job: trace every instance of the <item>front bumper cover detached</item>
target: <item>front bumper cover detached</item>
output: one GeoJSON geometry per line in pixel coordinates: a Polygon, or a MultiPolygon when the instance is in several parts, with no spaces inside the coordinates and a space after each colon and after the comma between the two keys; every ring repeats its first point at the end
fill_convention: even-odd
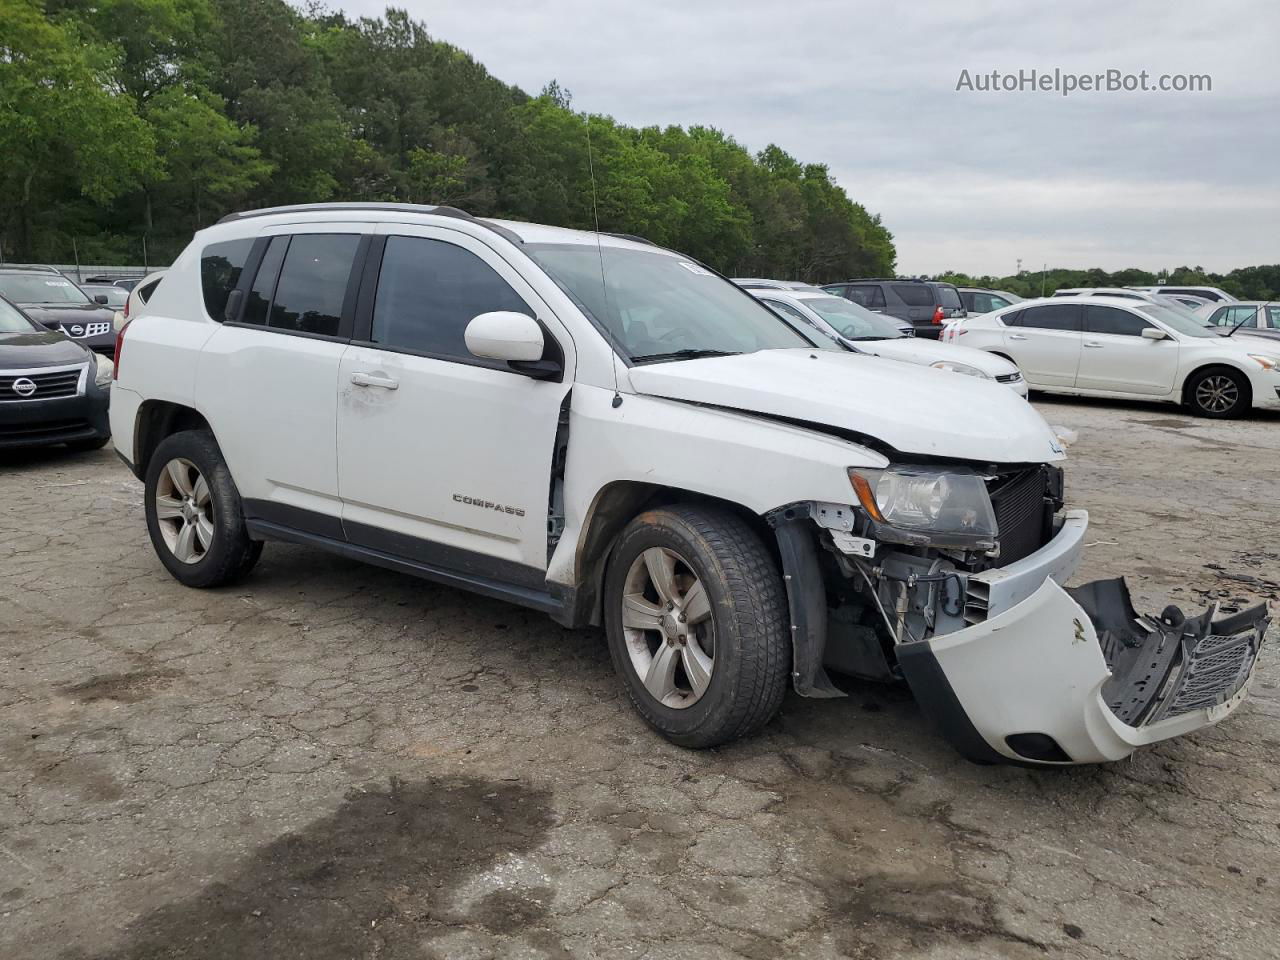
{"type": "Polygon", "coordinates": [[[974,761],[1049,764],[1102,762],[1122,759],[1139,747],[1218,723],[1244,701],[1269,621],[1265,605],[1219,619],[1216,605],[1197,618],[1185,618],[1172,606],[1159,618],[1139,616],[1133,609],[1123,580],[1098,581],[1068,590],[1047,578],[1031,596],[983,623],[952,633],[898,646],[899,662],[922,708],[963,755],[974,761]]]}

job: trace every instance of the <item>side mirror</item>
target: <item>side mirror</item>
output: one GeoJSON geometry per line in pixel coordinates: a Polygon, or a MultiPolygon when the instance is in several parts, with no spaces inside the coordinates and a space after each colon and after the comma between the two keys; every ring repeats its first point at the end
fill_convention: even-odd
{"type": "Polygon", "coordinates": [[[98,294],[93,297],[94,302],[100,305],[106,305],[108,302],[108,297],[104,294],[98,294]]]}
{"type": "Polygon", "coordinates": [[[497,311],[477,315],[467,326],[464,336],[467,349],[476,357],[512,362],[541,360],[544,348],[544,339],[541,327],[533,318],[521,313],[506,311],[497,311]]]}
{"type": "Polygon", "coordinates": [[[1168,334],[1164,330],[1153,327],[1145,327],[1142,331],[1142,336],[1147,339],[1155,341],[1163,340],[1168,338],[1168,334]]]}
{"type": "Polygon", "coordinates": [[[525,314],[507,311],[496,311],[477,315],[467,326],[464,337],[467,348],[474,355],[481,358],[506,361],[512,369],[534,379],[559,381],[563,374],[563,362],[557,345],[552,341],[552,358],[546,358],[547,346],[541,325],[533,318],[525,314]]]}

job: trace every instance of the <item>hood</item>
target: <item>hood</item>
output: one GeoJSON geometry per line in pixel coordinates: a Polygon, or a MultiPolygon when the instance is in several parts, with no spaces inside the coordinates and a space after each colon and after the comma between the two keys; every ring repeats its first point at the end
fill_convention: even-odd
{"type": "Polygon", "coordinates": [[[61,324],[71,324],[113,320],[115,311],[110,307],[93,303],[69,304],[21,304],[22,310],[32,319],[39,323],[54,322],[61,324]]]}
{"type": "Polygon", "coordinates": [[[635,366],[628,373],[638,393],[821,424],[870,436],[902,453],[1003,464],[1050,462],[1065,457],[1048,425],[1033,407],[1002,384],[863,355],[825,350],[790,349],[635,366]]]}
{"type": "Polygon", "coordinates": [[[1017,368],[1007,360],[982,350],[921,338],[906,338],[852,343],[858,350],[893,359],[922,364],[926,366],[937,361],[948,360],[973,366],[992,377],[1016,372],[1017,368]]]}
{"type": "Polygon", "coordinates": [[[80,363],[87,359],[89,351],[56,331],[39,332],[33,331],[29,333],[0,333],[0,370],[29,368],[80,363]]]}

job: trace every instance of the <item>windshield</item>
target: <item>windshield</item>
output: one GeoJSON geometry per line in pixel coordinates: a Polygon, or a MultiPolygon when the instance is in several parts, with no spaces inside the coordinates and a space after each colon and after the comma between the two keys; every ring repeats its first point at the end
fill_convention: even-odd
{"type": "Polygon", "coordinates": [[[15,308],[9,303],[0,298],[0,333],[27,333],[40,329],[30,322],[15,308]]]}
{"type": "Polygon", "coordinates": [[[523,248],[610,336],[627,359],[636,362],[689,358],[699,356],[811,347],[809,342],[746,292],[695,263],[666,252],[580,244],[529,244],[523,248]],[[602,259],[607,291],[602,283],[602,259]]]}
{"type": "Polygon", "coordinates": [[[1210,337],[1215,335],[1212,331],[1203,326],[1203,321],[1195,316],[1160,304],[1151,303],[1137,304],[1136,309],[1157,320],[1179,334],[1192,337],[1210,337]]]}
{"type": "Polygon", "coordinates": [[[875,340],[900,338],[904,336],[893,322],[841,297],[828,296],[819,298],[807,298],[801,301],[803,305],[814,311],[842,336],[850,340],[875,340]]]}
{"type": "Polygon", "coordinates": [[[68,303],[81,304],[90,302],[88,297],[66,278],[52,274],[0,274],[0,293],[16,303],[68,303]]]}

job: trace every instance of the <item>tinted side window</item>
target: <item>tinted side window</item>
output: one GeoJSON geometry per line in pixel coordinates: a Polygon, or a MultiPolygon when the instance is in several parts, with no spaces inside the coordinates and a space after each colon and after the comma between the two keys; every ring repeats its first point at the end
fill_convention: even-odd
{"type": "Polygon", "coordinates": [[[148,302],[151,297],[163,278],[159,278],[154,281],[141,287],[137,292],[138,299],[144,304],[148,302]]]}
{"type": "Polygon", "coordinates": [[[1070,304],[1048,305],[1026,308],[1022,312],[1019,327],[1080,332],[1080,310],[1078,304],[1070,304]]]}
{"type": "Polygon", "coordinates": [[[879,292],[879,287],[863,286],[850,286],[845,289],[843,295],[849,300],[865,307],[870,306],[870,300],[873,292],[879,292]]]}
{"type": "Polygon", "coordinates": [[[237,284],[254,242],[253,237],[212,244],[204,248],[201,257],[201,280],[206,311],[212,319],[222,323],[228,297],[237,284]]]}
{"type": "Polygon", "coordinates": [[[1111,307],[1090,305],[1085,308],[1085,328],[1088,333],[1133,336],[1141,336],[1143,329],[1151,325],[1139,317],[1126,311],[1111,307]]]}
{"type": "Polygon", "coordinates": [[[490,266],[476,255],[449,242],[425,238],[392,236],[387,239],[379,276],[372,325],[372,341],[380,345],[424,353],[443,359],[460,360],[473,364],[505,368],[504,362],[478,359],[466,347],[464,336],[467,325],[479,314],[496,311],[511,311],[533,316],[534,312],[490,266]]]}
{"type": "Polygon", "coordinates": [[[941,285],[936,288],[939,304],[943,307],[949,309],[956,309],[961,308],[962,304],[956,288],[941,285]]]}
{"type": "Polygon", "coordinates": [[[1266,320],[1264,325],[1270,329],[1280,329],[1280,307],[1272,306],[1265,307],[1266,320]]]}
{"type": "Polygon", "coordinates": [[[342,309],[360,237],[354,234],[306,234],[293,236],[290,240],[269,314],[268,327],[320,335],[337,336],[340,330],[342,309]]]}
{"type": "Polygon", "coordinates": [[[836,296],[845,297],[848,289],[847,285],[839,284],[833,284],[831,285],[826,285],[822,287],[823,290],[836,296]]]}
{"type": "Polygon", "coordinates": [[[277,236],[272,238],[260,264],[243,311],[242,322],[260,325],[266,324],[281,266],[290,240],[289,236],[277,236]]]}
{"type": "Polygon", "coordinates": [[[1226,307],[1221,307],[1214,311],[1207,322],[1208,325],[1219,326],[1229,325],[1228,315],[1230,308],[1226,307]]]}
{"type": "Polygon", "coordinates": [[[909,307],[934,306],[934,293],[926,284],[898,284],[893,286],[893,292],[909,307]]]}
{"type": "Polygon", "coordinates": [[[1017,310],[1003,315],[998,319],[1006,326],[1017,326],[1021,325],[1021,319],[1026,311],[1025,310],[1017,310]]]}

